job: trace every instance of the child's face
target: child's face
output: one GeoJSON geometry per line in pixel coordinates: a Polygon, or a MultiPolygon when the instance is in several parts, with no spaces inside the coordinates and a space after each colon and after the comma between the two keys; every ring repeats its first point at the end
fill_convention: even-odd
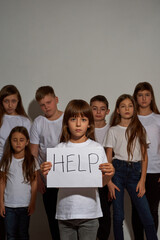
{"type": "Polygon", "coordinates": [[[51,119],[55,117],[53,116],[55,116],[57,112],[57,108],[58,98],[53,96],[50,94],[47,95],[42,99],[39,101],[39,104],[42,110],[46,117],[46,118],[51,119]]]}
{"type": "Polygon", "coordinates": [[[122,101],[117,109],[117,113],[120,114],[121,118],[122,120],[122,118],[128,120],[126,119],[131,119],[133,116],[134,112],[134,108],[133,104],[131,100],[127,98],[128,99],[125,99],[122,101]]]}
{"type": "Polygon", "coordinates": [[[142,91],[138,91],[137,96],[137,101],[138,105],[142,108],[146,108],[150,107],[150,105],[152,100],[152,96],[150,91],[146,90],[142,91]]]}
{"type": "Polygon", "coordinates": [[[69,118],[68,123],[68,127],[70,131],[71,135],[71,141],[75,141],[82,142],[86,141],[86,134],[87,130],[89,127],[89,119],[87,117],[83,116],[82,116],[78,115],[80,116],[74,117],[69,118]]]}
{"type": "Polygon", "coordinates": [[[18,98],[17,94],[12,94],[14,95],[10,95],[4,98],[3,101],[3,106],[6,114],[11,115],[16,115],[17,113],[16,114],[16,110],[18,103],[18,98]]]}
{"type": "Polygon", "coordinates": [[[92,101],[91,107],[95,123],[96,122],[101,121],[105,121],[105,118],[108,113],[109,115],[109,111],[111,110],[107,109],[107,108],[106,104],[100,101],[94,101],[93,103],[92,101]]]}
{"type": "Polygon", "coordinates": [[[28,145],[28,141],[29,142],[23,134],[18,132],[16,132],[12,134],[11,140],[11,144],[15,154],[23,155],[22,156],[23,158],[25,151],[26,144],[27,145],[28,145]]]}

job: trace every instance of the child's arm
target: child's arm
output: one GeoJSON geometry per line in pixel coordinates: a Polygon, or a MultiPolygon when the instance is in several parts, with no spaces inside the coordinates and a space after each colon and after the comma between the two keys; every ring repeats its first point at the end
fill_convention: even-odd
{"type": "Polygon", "coordinates": [[[5,209],[4,202],[4,198],[5,184],[6,186],[5,182],[4,175],[3,177],[4,173],[2,171],[0,174],[1,175],[0,182],[0,214],[4,219],[5,215],[5,209]]]}
{"type": "Polygon", "coordinates": [[[32,144],[31,142],[30,146],[31,152],[33,156],[37,159],[38,157],[39,144],[32,144]]]}
{"type": "Polygon", "coordinates": [[[28,215],[32,215],[35,209],[36,198],[37,192],[37,170],[35,173],[35,179],[34,180],[31,184],[31,198],[30,203],[28,209],[28,215]]]}
{"type": "MultiPolygon", "coordinates": [[[[110,180],[107,185],[108,185],[109,193],[109,200],[116,199],[115,192],[115,188],[118,192],[119,191],[121,190],[111,181],[113,180],[110,180]]],[[[111,148],[107,148],[106,151],[107,158],[109,163],[113,162],[112,161],[113,149],[111,148]]]]}
{"type": "MultiPolygon", "coordinates": [[[[41,193],[43,194],[45,191],[45,186],[43,181],[40,175],[40,173],[38,170],[37,181],[37,190],[41,193]]],[[[30,144],[30,147],[32,155],[37,159],[38,159],[38,156],[39,144],[30,144]]]]}
{"type": "Polygon", "coordinates": [[[148,162],[148,156],[146,152],[145,157],[145,158],[146,159],[142,160],[141,165],[142,163],[141,170],[141,177],[138,183],[136,188],[136,192],[138,192],[137,196],[139,197],[143,197],[143,196],[145,193],[145,185],[146,177],[148,162]]]}

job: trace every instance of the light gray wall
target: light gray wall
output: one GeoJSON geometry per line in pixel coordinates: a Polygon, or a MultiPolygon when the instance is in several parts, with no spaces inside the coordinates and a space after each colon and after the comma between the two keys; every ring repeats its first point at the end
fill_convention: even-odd
{"type": "MultiPolygon", "coordinates": [[[[0,88],[7,84],[15,84],[21,93],[25,107],[32,119],[39,113],[39,109],[34,100],[34,95],[37,88],[43,85],[52,85],[55,89],[57,96],[59,96],[59,108],[63,110],[70,99],[77,98],[82,98],[88,101],[94,95],[99,94],[103,94],[108,98],[112,112],[114,107],[115,101],[120,94],[124,93],[128,93],[132,94],[136,84],[141,81],[148,81],[153,85],[158,106],[160,107],[160,94],[159,94],[160,82],[160,0],[0,0],[0,88]]],[[[44,221],[39,221],[40,216],[44,216],[42,220],[46,220],[43,211],[41,204],[39,215],[35,214],[31,229],[34,223],[40,224],[44,221]]],[[[37,226],[39,232],[42,230],[41,225],[37,226]]],[[[33,232],[36,232],[36,226],[34,226],[33,232]]],[[[129,239],[127,234],[125,239],[129,239]]]]}

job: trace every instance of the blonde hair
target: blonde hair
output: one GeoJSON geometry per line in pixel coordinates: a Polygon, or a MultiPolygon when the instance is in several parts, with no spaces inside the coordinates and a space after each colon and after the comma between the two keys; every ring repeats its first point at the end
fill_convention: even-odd
{"type": "Polygon", "coordinates": [[[55,94],[54,89],[50,86],[41,86],[41,87],[37,89],[35,96],[35,97],[38,102],[45,97],[45,96],[50,94],[51,95],[54,97],[56,97],[55,94]]]}

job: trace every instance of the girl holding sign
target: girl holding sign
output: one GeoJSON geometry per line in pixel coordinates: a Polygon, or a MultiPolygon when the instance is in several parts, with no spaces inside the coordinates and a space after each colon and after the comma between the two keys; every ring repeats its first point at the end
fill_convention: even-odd
{"type": "MultiPolygon", "coordinates": [[[[93,187],[91,188],[60,188],[58,194],[56,217],[59,221],[60,236],[61,240],[96,240],[97,232],[99,224],[97,219],[102,216],[99,196],[97,188],[93,187]]],[[[91,109],[88,103],[82,100],[73,100],[68,103],[65,111],[63,120],[61,142],[58,146],[60,148],[72,148],[76,147],[81,148],[81,151],[87,147],[101,148],[101,158],[103,159],[102,164],[98,167],[102,171],[103,181],[103,185],[107,184],[110,180],[114,173],[114,169],[111,163],[107,163],[107,159],[103,148],[100,144],[94,141],[94,121],[91,109]]],[[[44,175],[47,175],[52,165],[50,162],[44,162],[41,166],[41,170],[44,175]]]]}
{"type": "Polygon", "coordinates": [[[157,240],[156,232],[152,216],[149,207],[145,194],[145,184],[147,165],[148,160],[147,157],[147,151],[146,132],[138,118],[136,110],[136,105],[133,97],[127,94],[123,94],[117,100],[111,123],[111,127],[109,130],[106,143],[107,151],[107,155],[109,162],[112,162],[112,153],[114,152],[113,164],[115,168],[115,174],[112,181],[108,185],[111,197],[113,200],[113,221],[114,235],[116,240],[124,240],[123,231],[124,209],[124,189],[126,188],[138,212],[140,218],[143,224],[145,231],[147,240],[157,240]]]}

